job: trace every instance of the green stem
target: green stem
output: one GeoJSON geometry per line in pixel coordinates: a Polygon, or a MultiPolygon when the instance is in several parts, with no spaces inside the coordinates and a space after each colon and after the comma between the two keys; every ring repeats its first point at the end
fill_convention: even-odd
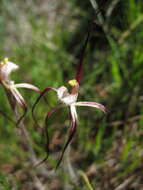
{"type": "Polygon", "coordinates": [[[86,174],[82,171],[79,172],[85,183],[88,189],[89,190],[94,190],[90,183],[88,178],[86,174]]]}

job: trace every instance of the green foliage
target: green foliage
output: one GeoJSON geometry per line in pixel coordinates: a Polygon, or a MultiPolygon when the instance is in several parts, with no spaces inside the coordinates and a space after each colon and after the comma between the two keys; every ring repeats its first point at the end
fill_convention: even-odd
{"type": "MultiPolygon", "coordinates": [[[[103,179],[106,184],[108,172],[110,173],[109,180],[115,175],[116,182],[111,185],[107,183],[107,189],[113,189],[123,182],[131,173],[136,175],[136,170],[141,164],[142,147],[143,143],[142,139],[143,121],[143,102],[142,90],[143,82],[142,78],[143,74],[143,48],[142,44],[143,34],[143,8],[142,1],[130,0],[125,1],[119,1],[113,9],[111,16],[107,18],[105,13],[112,4],[111,0],[103,12],[104,23],[100,23],[98,17],[95,17],[95,27],[91,33],[91,38],[87,50],[85,60],[83,80],[81,86],[79,100],[84,100],[101,102],[107,106],[109,110],[109,114],[103,118],[102,114],[95,110],[91,110],[88,108],[79,109],[79,123],[76,135],[72,143],[71,159],[75,167],[88,173],[90,166],[97,165],[97,171],[91,177],[91,184],[102,189],[103,179]],[[74,158],[75,153],[80,154],[80,158],[74,158]],[[115,162],[110,168],[107,163],[115,162]],[[105,174],[101,180],[103,172],[105,174]]],[[[48,87],[59,87],[63,85],[67,85],[67,80],[74,78],[76,64],[78,63],[80,52],[86,36],[89,23],[92,19],[95,11],[89,1],[72,1],[67,4],[67,8],[63,3],[63,15],[54,11],[49,14],[44,12],[38,2],[28,5],[16,0],[16,4],[9,0],[1,1],[2,8],[0,20],[0,38],[1,43],[0,48],[0,58],[9,57],[11,61],[19,64],[20,68],[18,72],[12,75],[16,82],[28,82],[37,86],[41,89],[48,87]]],[[[0,165],[10,164],[18,169],[22,167],[27,160],[27,155],[19,144],[19,138],[15,131],[15,127],[7,120],[0,115],[0,165]]],[[[63,109],[63,111],[55,115],[49,123],[49,132],[52,145],[50,150],[51,154],[48,164],[49,168],[55,166],[57,157],[55,154],[61,150],[66,139],[68,128],[67,110],[63,109]]],[[[32,92],[21,90],[21,92],[27,101],[29,106],[29,111],[25,119],[26,125],[31,135],[32,144],[39,158],[43,158],[45,154],[44,148],[45,140],[41,141],[41,135],[38,131],[31,117],[31,109],[38,95],[32,92]]],[[[51,108],[41,100],[37,107],[36,114],[38,122],[43,127],[46,114],[51,108]]],[[[63,184],[67,182],[71,184],[74,189],[86,189],[83,182],[80,187],[71,182],[70,178],[65,171],[59,173],[59,178],[63,184]]],[[[2,88],[0,88],[1,93],[0,100],[3,111],[14,117],[2,88]]],[[[8,190],[12,189],[8,180],[8,174],[4,175],[4,169],[0,177],[0,189],[8,190]]],[[[51,106],[55,106],[57,102],[53,91],[46,96],[51,106]]],[[[17,184],[22,183],[20,179],[16,179],[17,184]]],[[[138,171],[137,175],[141,175],[138,171]]]]}

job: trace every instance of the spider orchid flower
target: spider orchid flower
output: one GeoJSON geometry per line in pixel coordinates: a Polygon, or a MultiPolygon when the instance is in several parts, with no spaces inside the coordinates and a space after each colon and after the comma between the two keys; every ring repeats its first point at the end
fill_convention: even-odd
{"type": "Polygon", "coordinates": [[[18,88],[25,88],[29,89],[39,92],[41,91],[36,87],[33,85],[26,83],[15,84],[15,82],[10,79],[10,74],[14,71],[16,71],[19,67],[18,65],[14,64],[15,63],[9,61],[8,58],[5,58],[4,60],[0,62],[0,83],[4,88],[5,89],[7,94],[12,108],[15,109],[15,106],[18,104],[24,111],[26,114],[27,106],[26,102],[18,90],[18,88]]]}
{"type": "MultiPolygon", "coordinates": [[[[57,164],[56,168],[58,168],[61,162],[64,155],[65,151],[75,134],[78,120],[76,107],[79,106],[86,106],[96,108],[100,110],[105,113],[107,112],[107,110],[104,105],[101,104],[96,102],[79,101],[77,101],[79,90],[79,84],[77,80],[75,79],[73,80],[71,80],[68,82],[71,86],[72,88],[70,93],[67,88],[64,86],[59,87],[61,88],[46,88],[41,94],[38,98],[33,107],[32,114],[33,112],[33,118],[35,118],[34,114],[34,110],[36,105],[39,101],[48,91],[52,90],[56,92],[57,93],[57,97],[60,102],[60,104],[54,108],[47,114],[45,122],[45,125],[47,125],[48,120],[51,116],[54,113],[58,111],[61,107],[65,107],[65,106],[70,108],[70,119],[71,125],[69,131],[69,135],[66,143],[64,147],[59,160],[57,164]]],[[[48,145],[49,147],[49,139],[48,135],[47,126],[46,127],[46,135],[48,140],[47,141],[47,156],[41,163],[47,160],[49,152],[48,145]]]]}
{"type": "Polygon", "coordinates": [[[70,143],[75,134],[77,126],[78,119],[77,114],[76,107],[79,106],[86,106],[96,108],[100,110],[105,113],[107,112],[107,110],[104,105],[101,104],[96,102],[79,101],[79,103],[77,100],[79,92],[79,85],[81,81],[83,73],[83,69],[84,57],[89,39],[90,39],[90,36],[91,28],[89,28],[85,42],[81,51],[79,62],[77,66],[76,72],[75,79],[71,80],[68,82],[72,88],[70,93],[67,88],[64,86],[62,86],[58,88],[47,88],[42,91],[33,106],[32,111],[33,118],[36,124],[37,124],[37,121],[34,112],[36,106],[39,101],[44,95],[50,91],[54,91],[57,93],[57,97],[60,102],[60,104],[54,108],[49,112],[47,114],[45,121],[45,132],[47,140],[46,149],[47,154],[46,158],[41,161],[38,165],[44,162],[48,159],[49,153],[49,142],[48,127],[47,123],[49,119],[52,115],[53,114],[63,107],[69,107],[70,113],[70,122],[71,122],[69,130],[69,135],[66,144],[65,144],[59,160],[56,166],[56,170],[58,168],[62,160],[66,149],[70,143]]]}

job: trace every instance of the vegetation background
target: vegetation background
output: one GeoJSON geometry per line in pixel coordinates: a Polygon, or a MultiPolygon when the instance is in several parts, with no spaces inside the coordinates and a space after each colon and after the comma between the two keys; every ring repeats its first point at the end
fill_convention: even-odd
{"type": "MultiPolygon", "coordinates": [[[[59,87],[62,85],[67,85],[67,81],[74,78],[76,68],[84,42],[89,27],[89,23],[93,22],[93,27],[85,56],[84,75],[81,87],[79,99],[84,100],[100,102],[107,106],[110,112],[106,117],[96,109],[84,108],[79,108],[78,112],[79,118],[77,133],[72,142],[63,160],[60,168],[56,172],[54,169],[65,141],[69,125],[67,115],[67,110],[64,110],[55,115],[49,122],[50,142],[50,156],[48,161],[36,168],[32,168],[31,157],[28,152],[29,147],[33,147],[38,161],[42,160],[45,156],[44,143],[44,138],[41,133],[36,127],[31,116],[31,109],[38,95],[32,92],[21,90],[22,94],[27,101],[29,106],[29,111],[24,121],[26,128],[30,135],[31,144],[28,143],[23,135],[17,135],[17,128],[10,122],[0,115],[0,189],[9,190],[76,190],[126,190],[143,190],[143,139],[143,79],[143,4],[142,0],[91,0],[77,1],[73,0],[69,1],[59,0],[26,0],[22,1],[16,0],[0,0],[0,60],[7,56],[12,61],[19,65],[20,69],[12,75],[13,79],[17,82],[28,82],[37,86],[41,89],[48,87],[59,87]],[[94,8],[100,8],[101,12],[96,16],[94,8]]],[[[45,115],[51,109],[42,100],[36,110],[37,121],[43,126],[45,115]]],[[[0,87],[1,92],[0,99],[0,108],[12,117],[15,117],[9,105],[2,87],[0,87]]],[[[57,104],[55,93],[49,93],[48,98],[51,107],[57,104]]]]}

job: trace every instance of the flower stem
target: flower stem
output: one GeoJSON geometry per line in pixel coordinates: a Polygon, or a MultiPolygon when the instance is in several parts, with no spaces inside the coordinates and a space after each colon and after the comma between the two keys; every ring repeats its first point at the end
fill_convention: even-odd
{"type": "Polygon", "coordinates": [[[88,178],[86,174],[82,171],[79,172],[79,173],[83,179],[88,189],[89,190],[94,190],[90,183],[88,178]]]}

